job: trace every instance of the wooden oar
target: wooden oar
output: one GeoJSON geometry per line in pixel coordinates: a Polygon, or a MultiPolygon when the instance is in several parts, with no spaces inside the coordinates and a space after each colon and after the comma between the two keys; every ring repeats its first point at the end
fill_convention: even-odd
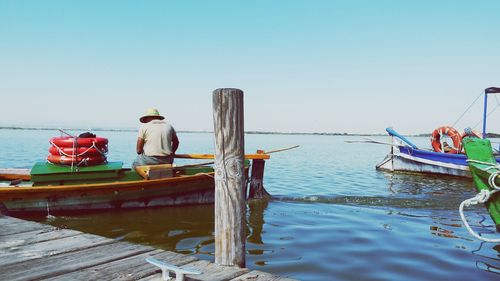
{"type": "Polygon", "coordinates": [[[278,149],[268,151],[264,151],[265,154],[269,154],[273,153],[280,152],[288,150],[294,149],[299,147],[299,145],[294,145],[294,146],[278,149]]]}
{"type": "Polygon", "coordinates": [[[0,180],[14,180],[21,179],[27,181],[31,180],[30,169],[10,169],[12,168],[6,169],[1,169],[0,167],[0,180]]]}
{"type": "Polygon", "coordinates": [[[370,143],[386,145],[393,146],[399,146],[399,145],[392,143],[383,142],[375,140],[371,138],[365,138],[362,140],[348,140],[344,142],[349,143],[370,143]]]}
{"type": "MultiPolygon", "coordinates": [[[[175,153],[174,158],[193,159],[214,159],[214,155],[212,154],[176,154],[175,153]]],[[[270,155],[268,154],[246,154],[245,157],[245,159],[270,159],[270,155]]]]}

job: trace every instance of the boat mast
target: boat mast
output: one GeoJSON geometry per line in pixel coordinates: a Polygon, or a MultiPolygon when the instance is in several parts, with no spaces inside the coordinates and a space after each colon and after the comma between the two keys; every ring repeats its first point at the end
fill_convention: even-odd
{"type": "Polygon", "coordinates": [[[486,129],[487,111],[487,104],[488,94],[493,93],[500,93],[500,88],[498,87],[490,87],[484,90],[485,94],[484,101],[483,120],[483,129],[482,133],[483,139],[486,138],[486,129]]]}
{"type": "Polygon", "coordinates": [[[487,114],[487,110],[488,92],[489,87],[488,89],[485,90],[484,99],[483,117],[483,125],[482,136],[484,140],[486,137],[486,126],[487,114]]]}

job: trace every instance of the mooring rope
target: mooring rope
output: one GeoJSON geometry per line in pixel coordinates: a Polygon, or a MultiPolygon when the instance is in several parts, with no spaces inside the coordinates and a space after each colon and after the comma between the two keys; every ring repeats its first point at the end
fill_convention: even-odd
{"type": "Polygon", "coordinates": [[[495,190],[491,191],[486,189],[481,190],[476,196],[465,200],[460,204],[459,209],[460,216],[462,220],[464,225],[470,234],[476,238],[480,240],[485,242],[500,243],[500,239],[492,239],[480,236],[475,232],[473,230],[468,223],[464,214],[464,207],[468,207],[472,205],[476,205],[482,203],[486,203],[491,197],[495,193],[500,191],[500,187],[496,185],[495,180],[500,174],[500,165],[476,160],[466,160],[469,162],[477,163],[486,165],[491,166],[484,170],[489,170],[495,168],[498,170],[491,174],[488,180],[489,186],[495,190]]]}
{"type": "Polygon", "coordinates": [[[457,125],[457,124],[461,119],[470,109],[483,94],[483,90],[478,96],[469,106],[462,114],[453,124],[452,127],[456,127],[454,126],[457,125]]]}

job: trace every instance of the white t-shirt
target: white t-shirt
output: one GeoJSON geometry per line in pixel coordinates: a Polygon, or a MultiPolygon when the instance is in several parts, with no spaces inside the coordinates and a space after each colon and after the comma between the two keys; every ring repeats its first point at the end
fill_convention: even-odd
{"type": "Polygon", "coordinates": [[[172,148],[172,138],[176,133],[174,129],[170,124],[163,120],[152,120],[151,122],[145,123],[141,126],[139,130],[138,137],[144,139],[144,145],[143,150],[145,155],[150,156],[168,156],[173,153],[172,148]]]}

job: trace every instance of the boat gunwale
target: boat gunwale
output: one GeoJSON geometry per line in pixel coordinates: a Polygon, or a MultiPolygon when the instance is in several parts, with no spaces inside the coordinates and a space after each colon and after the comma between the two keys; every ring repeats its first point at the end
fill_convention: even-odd
{"type": "Polygon", "coordinates": [[[58,185],[36,186],[27,187],[25,186],[20,186],[4,187],[0,188],[0,196],[20,193],[50,192],[51,191],[83,191],[87,190],[89,191],[102,189],[125,188],[132,188],[141,185],[140,188],[152,188],[158,184],[175,183],[179,183],[198,180],[207,177],[214,178],[215,172],[210,172],[208,173],[200,173],[193,175],[184,175],[158,179],[123,181],[117,181],[102,183],[76,184],[74,185],[58,185]]]}

